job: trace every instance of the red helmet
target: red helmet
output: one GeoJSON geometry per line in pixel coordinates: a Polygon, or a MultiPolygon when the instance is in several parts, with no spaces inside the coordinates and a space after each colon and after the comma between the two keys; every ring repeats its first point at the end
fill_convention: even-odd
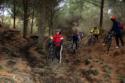
{"type": "Polygon", "coordinates": [[[116,16],[112,16],[111,19],[112,20],[116,20],[116,16]]]}

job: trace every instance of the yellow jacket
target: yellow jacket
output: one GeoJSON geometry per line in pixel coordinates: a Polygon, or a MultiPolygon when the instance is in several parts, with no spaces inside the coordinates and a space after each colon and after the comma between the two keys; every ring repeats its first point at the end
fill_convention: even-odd
{"type": "Polygon", "coordinates": [[[99,28],[93,28],[90,30],[90,34],[91,33],[95,35],[99,35],[100,33],[100,32],[99,28]]]}

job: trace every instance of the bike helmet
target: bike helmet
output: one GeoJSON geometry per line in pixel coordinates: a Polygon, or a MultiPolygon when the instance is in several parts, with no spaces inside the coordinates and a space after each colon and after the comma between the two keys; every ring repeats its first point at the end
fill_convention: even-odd
{"type": "Polygon", "coordinates": [[[61,29],[56,29],[56,33],[62,34],[61,33],[61,29]]]}
{"type": "Polygon", "coordinates": [[[111,19],[112,20],[116,20],[116,16],[112,16],[111,19]]]}

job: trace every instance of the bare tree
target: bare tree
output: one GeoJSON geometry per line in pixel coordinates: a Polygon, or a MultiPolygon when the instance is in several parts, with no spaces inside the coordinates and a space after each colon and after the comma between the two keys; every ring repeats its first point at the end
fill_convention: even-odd
{"type": "Polygon", "coordinates": [[[103,12],[104,4],[104,0],[101,0],[101,4],[100,11],[100,25],[99,23],[101,29],[103,22],[103,12]]]}
{"type": "Polygon", "coordinates": [[[24,18],[23,16],[24,21],[23,34],[24,39],[27,35],[27,32],[28,28],[27,30],[28,24],[28,0],[23,0],[23,4],[24,12],[24,18]]]}
{"type": "Polygon", "coordinates": [[[46,14],[47,16],[46,11],[46,2],[47,1],[44,0],[40,1],[41,8],[40,6],[39,10],[39,21],[38,34],[39,34],[38,45],[40,45],[42,48],[44,44],[43,45],[44,41],[43,43],[44,39],[44,35],[46,26],[46,14]]]}
{"type": "Polygon", "coordinates": [[[33,6],[32,14],[32,18],[31,25],[31,34],[33,34],[33,30],[34,22],[34,15],[35,11],[33,6]]]}
{"type": "Polygon", "coordinates": [[[16,25],[16,0],[13,0],[13,28],[15,29],[16,28],[15,23],[16,25]]]}

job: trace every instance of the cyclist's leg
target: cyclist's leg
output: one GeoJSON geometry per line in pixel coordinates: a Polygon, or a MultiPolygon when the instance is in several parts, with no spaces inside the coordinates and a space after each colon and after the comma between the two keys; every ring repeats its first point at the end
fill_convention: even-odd
{"type": "Polygon", "coordinates": [[[73,39],[72,43],[71,52],[75,51],[74,50],[75,42],[73,39]]]}
{"type": "Polygon", "coordinates": [[[95,34],[92,36],[96,39],[97,39],[97,35],[95,34]]]}
{"type": "Polygon", "coordinates": [[[121,34],[119,38],[120,39],[121,45],[124,46],[123,36],[121,34]]]}
{"type": "Polygon", "coordinates": [[[76,48],[77,50],[80,46],[79,47],[80,41],[80,40],[77,40],[76,43],[77,43],[76,48]]]}
{"type": "Polygon", "coordinates": [[[75,41],[75,49],[79,48],[78,47],[78,41],[75,41]]]}
{"type": "Polygon", "coordinates": [[[63,62],[62,61],[62,54],[63,46],[61,44],[60,51],[60,59],[59,63],[63,62]]]}
{"type": "Polygon", "coordinates": [[[97,41],[98,37],[95,33],[95,36],[94,34],[92,38],[93,44],[94,45],[97,41]]]}
{"type": "Polygon", "coordinates": [[[96,40],[98,40],[98,36],[100,35],[97,35],[99,34],[95,35],[96,40]]]}
{"type": "Polygon", "coordinates": [[[119,36],[117,35],[115,35],[116,44],[119,48],[119,36]]]}
{"type": "Polygon", "coordinates": [[[56,49],[56,57],[59,61],[60,57],[60,46],[57,46],[56,49]]]}
{"type": "Polygon", "coordinates": [[[54,49],[55,53],[54,55],[56,56],[54,56],[57,60],[58,56],[57,58],[58,54],[58,51],[56,45],[55,47],[55,51],[54,49]]]}
{"type": "Polygon", "coordinates": [[[76,41],[74,40],[72,44],[72,48],[74,51],[75,48],[73,47],[76,47],[76,41]]]}
{"type": "Polygon", "coordinates": [[[93,46],[95,42],[95,35],[91,35],[90,43],[92,47],[93,46]]]}

